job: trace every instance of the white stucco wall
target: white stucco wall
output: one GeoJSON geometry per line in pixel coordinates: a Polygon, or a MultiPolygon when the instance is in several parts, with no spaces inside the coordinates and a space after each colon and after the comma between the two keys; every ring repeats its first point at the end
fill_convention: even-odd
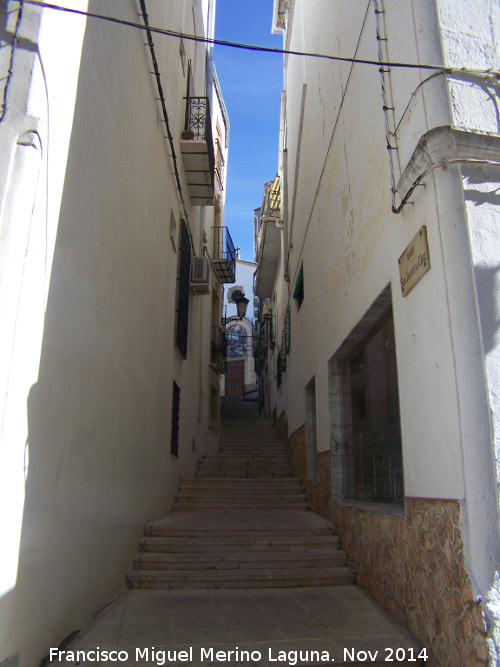
{"type": "MultiPolygon", "coordinates": [[[[188,474],[204,451],[215,449],[218,434],[208,428],[211,383],[219,378],[209,367],[211,300],[206,297],[191,297],[187,359],[183,361],[174,343],[175,309],[178,255],[169,237],[178,235],[183,213],[176,185],[143,33],[100,21],[25,5],[20,35],[39,46],[40,57],[18,46],[6,115],[0,126],[1,235],[0,284],[2,363],[2,437],[0,451],[2,526],[8,538],[0,594],[0,662],[8,659],[20,667],[31,667],[73,630],[80,627],[122,587],[145,522],[169,511],[180,474],[188,474]],[[172,380],[181,387],[179,459],[169,454],[172,380]],[[177,227],[170,228],[171,210],[177,227]]],[[[155,43],[196,252],[200,241],[199,209],[190,207],[178,144],[184,123],[185,85],[177,40],[156,38],[155,43]]],[[[193,31],[192,3],[165,4],[148,0],[149,22],[189,33],[193,31]]],[[[91,11],[137,21],[135,1],[91,1],[91,11]]],[[[186,55],[193,61],[196,94],[205,95],[205,47],[186,42],[186,55]]],[[[214,211],[208,208],[202,221],[210,234],[214,211]]],[[[70,5],[85,10],[88,2],[75,0],[70,5]]],[[[202,6],[195,0],[195,15],[202,18],[202,6]]]]}
{"type": "MultiPolygon", "coordinates": [[[[464,474],[466,493],[464,528],[466,556],[477,593],[483,597],[490,635],[491,660],[495,664],[500,658],[500,587],[498,575],[500,564],[498,525],[499,498],[497,490],[499,450],[498,359],[498,263],[500,203],[495,196],[499,179],[499,168],[491,166],[491,156],[476,155],[479,161],[473,164],[464,163],[461,168],[468,231],[467,242],[472,265],[474,296],[478,330],[473,340],[477,367],[463,377],[462,410],[477,429],[464,432],[464,474]],[[474,401],[465,401],[466,389],[473,383],[474,401]]],[[[481,70],[498,69],[500,61],[500,11],[498,3],[485,0],[479,2],[439,0],[437,4],[442,32],[443,51],[446,64],[459,68],[465,65],[481,70]]],[[[453,125],[469,131],[491,134],[492,141],[500,134],[498,91],[495,80],[487,74],[458,74],[449,76],[450,103],[453,125]]]]}
{"type": "Polygon", "coordinates": [[[237,314],[236,304],[228,297],[229,290],[238,286],[243,288],[244,295],[249,301],[247,309],[246,317],[251,320],[253,313],[253,279],[256,266],[253,262],[249,262],[241,259],[236,261],[235,281],[234,284],[225,286],[224,301],[224,306],[227,306],[227,317],[236,316],[237,314]]]}
{"type": "MultiPolygon", "coordinates": [[[[498,98],[496,85],[489,75],[442,74],[431,70],[391,68],[390,77],[384,77],[385,99],[382,94],[381,76],[376,66],[329,62],[292,56],[285,59],[286,114],[287,122],[286,188],[288,192],[290,284],[283,282],[284,266],[277,272],[278,311],[292,305],[291,346],[283,387],[274,396],[278,416],[285,409],[290,435],[305,423],[305,386],[315,377],[318,452],[330,447],[331,417],[328,396],[328,364],[387,285],[391,284],[398,370],[405,490],[406,497],[461,501],[467,567],[477,596],[488,594],[498,566],[498,505],[494,446],[498,390],[496,342],[498,224],[497,175],[494,169],[448,166],[435,168],[414,191],[399,215],[392,214],[391,186],[400,180],[421,138],[432,129],[450,125],[466,131],[498,134],[498,98]],[[399,286],[398,257],[422,225],[427,227],[431,269],[405,298],[399,286]],[[292,296],[299,269],[303,263],[305,296],[300,310],[292,296]]],[[[360,1],[347,5],[317,2],[313,9],[303,0],[293,2],[293,29],[285,38],[290,49],[378,60],[379,51],[391,61],[479,68],[498,67],[498,4],[488,1],[385,0],[377,3],[360,1]],[[382,27],[388,39],[381,44],[376,38],[382,27]],[[385,12],[375,17],[375,6],[385,12]]]]}
{"type": "MultiPolygon", "coordinates": [[[[449,444],[438,454],[432,444],[440,409],[453,411],[454,401],[441,389],[453,379],[453,363],[442,315],[446,299],[443,283],[439,232],[436,228],[435,203],[424,202],[424,211],[404,210],[404,222],[390,214],[390,179],[379,76],[375,67],[342,65],[309,60],[304,64],[290,58],[287,71],[289,193],[293,192],[300,105],[295,98],[306,75],[307,87],[303,131],[308,140],[302,142],[298,192],[296,196],[290,257],[291,293],[301,262],[304,267],[305,300],[299,311],[292,298],[292,347],[287,375],[287,411],[290,433],[304,422],[304,395],[295,388],[306,385],[316,374],[318,419],[318,451],[329,448],[329,428],[327,382],[327,362],[387,284],[392,283],[400,377],[401,404],[405,446],[412,460],[405,456],[406,490],[407,495],[460,498],[463,491],[458,436],[454,419],[441,423],[438,439],[449,444]],[[400,293],[397,259],[425,219],[429,229],[433,269],[405,300],[400,293]],[[302,354],[305,340],[313,354],[302,354]],[[424,421],[420,418],[423,413],[435,416],[424,421]],[[433,474],[421,474],[430,464],[433,474]]],[[[293,24],[303,26],[295,42],[292,33],[292,48],[298,48],[304,32],[310,41],[300,48],[323,51],[330,38],[327,21],[320,21],[321,12],[303,12],[303,3],[296,2],[293,24]]],[[[345,12],[338,8],[331,10],[339,53],[345,53],[356,44],[367,8],[361,1],[345,12]]],[[[370,7],[360,41],[358,58],[377,59],[375,15],[370,7]]],[[[413,30],[403,39],[405,24],[401,21],[397,26],[406,56],[413,30]]],[[[401,108],[414,89],[414,80],[405,83],[406,97],[400,89],[401,108]]],[[[438,100],[439,112],[446,106],[447,98],[438,100]]]]}

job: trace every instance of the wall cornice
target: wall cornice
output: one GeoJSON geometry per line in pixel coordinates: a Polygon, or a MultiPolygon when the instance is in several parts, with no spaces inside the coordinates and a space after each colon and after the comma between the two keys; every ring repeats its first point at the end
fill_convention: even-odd
{"type": "Polygon", "coordinates": [[[411,195],[417,185],[430,173],[436,169],[452,164],[472,164],[500,166],[500,135],[463,129],[452,126],[439,126],[422,135],[396,187],[393,213],[399,213],[411,195]]]}

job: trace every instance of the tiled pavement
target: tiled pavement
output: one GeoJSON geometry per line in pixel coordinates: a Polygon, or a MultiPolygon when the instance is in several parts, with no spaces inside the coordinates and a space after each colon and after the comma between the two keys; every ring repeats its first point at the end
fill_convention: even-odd
{"type": "MultiPolygon", "coordinates": [[[[111,664],[146,667],[150,665],[246,665],[249,661],[243,651],[251,652],[251,661],[266,667],[293,665],[383,665],[392,664],[418,666],[421,647],[401,628],[361,589],[354,584],[333,586],[320,580],[320,567],[306,563],[311,551],[304,536],[314,534],[319,529],[332,533],[326,519],[304,509],[291,507],[277,513],[276,508],[257,508],[256,493],[248,491],[238,475],[227,489],[226,472],[217,470],[214,491],[204,482],[198,482],[204,490],[200,498],[189,500],[191,512],[176,511],[149,526],[166,535],[168,541],[188,543],[192,549],[164,547],[161,551],[189,576],[180,588],[126,589],[66,646],[60,659],[49,664],[76,665],[95,664],[107,667],[111,664]],[[263,588],[258,585],[276,585],[277,561],[286,563],[295,558],[294,568],[301,570],[292,581],[281,581],[283,587],[263,588]],[[192,565],[200,552],[220,554],[202,567],[192,565]],[[95,651],[99,647],[102,658],[93,662],[75,654],[78,650],[95,651]],[[217,575],[217,587],[206,581],[207,588],[200,588],[204,570],[217,575]],[[256,551],[265,565],[247,567],[247,557],[256,551]],[[225,505],[214,513],[208,510],[223,492],[225,505]],[[102,659],[104,652],[120,651],[112,662],[102,659]],[[237,573],[243,576],[237,588],[227,588],[237,573]],[[245,493],[251,497],[248,508],[243,504],[245,493]],[[231,549],[238,551],[236,559],[229,559],[231,549]],[[232,489],[242,490],[242,499],[232,489]]],[[[257,410],[239,402],[237,414],[252,412],[254,421],[243,425],[226,409],[228,422],[223,424],[220,457],[234,458],[236,448],[255,456],[255,468],[260,472],[263,442],[267,456],[274,446],[266,424],[256,420],[257,410]]],[[[330,561],[338,554],[337,547],[317,543],[312,552],[325,548],[330,561]]],[[[274,477],[266,470],[264,488],[274,477]]],[[[164,585],[179,585],[178,576],[164,585]]],[[[256,477],[249,474],[250,467],[245,467],[245,476],[256,477]]],[[[168,562],[160,561],[169,573],[168,562]]],[[[319,539],[331,541],[332,536],[319,539]]]]}
{"type": "MultiPolygon", "coordinates": [[[[245,664],[240,651],[257,651],[253,655],[254,661],[265,667],[310,663],[324,664],[325,653],[304,655],[289,653],[296,651],[326,651],[332,664],[386,664],[385,659],[391,656],[397,664],[419,665],[419,661],[396,662],[396,655],[417,658],[420,646],[388,617],[386,613],[356,585],[343,586],[306,588],[233,590],[221,589],[125,590],[65,647],[65,651],[89,650],[122,651],[118,664],[143,666],[163,663],[163,650],[171,652],[164,664],[194,665],[225,664],[245,664]],[[192,649],[187,662],[180,661],[181,655],[174,656],[172,652],[192,649]],[[228,661],[217,659],[215,651],[223,651],[228,661]],[[377,653],[375,662],[369,658],[368,652],[377,653]],[[240,650],[239,655],[226,652],[240,650]],[[350,660],[353,655],[357,656],[357,661],[350,660]]],[[[51,661],[52,665],[96,664],[109,666],[110,662],[67,661],[69,654],[63,654],[63,660],[51,661]]]]}

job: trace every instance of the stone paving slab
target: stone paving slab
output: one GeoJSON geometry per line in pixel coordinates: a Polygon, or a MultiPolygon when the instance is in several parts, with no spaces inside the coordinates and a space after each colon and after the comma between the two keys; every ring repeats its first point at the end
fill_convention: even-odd
{"type": "Polygon", "coordinates": [[[392,655],[393,663],[414,665],[422,647],[399,626],[358,586],[344,586],[283,589],[124,590],[103,610],[63,649],[67,651],[49,665],[100,665],[108,667],[112,664],[140,667],[162,664],[199,667],[213,665],[244,665],[253,662],[263,667],[282,667],[286,665],[383,664],[392,655]],[[105,659],[89,660],[98,647],[102,659],[105,651],[119,651],[114,662],[105,659]],[[396,660],[396,649],[406,660],[396,660]],[[77,655],[76,651],[86,651],[85,655],[77,655]]]}

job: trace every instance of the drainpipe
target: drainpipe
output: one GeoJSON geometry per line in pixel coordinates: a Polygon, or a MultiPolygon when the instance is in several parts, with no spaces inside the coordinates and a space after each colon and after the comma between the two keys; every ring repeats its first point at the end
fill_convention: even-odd
{"type": "MultiPolygon", "coordinates": [[[[214,70],[213,45],[209,42],[207,45],[207,74],[206,78],[207,86],[207,96],[209,100],[210,109],[213,109],[214,70]]],[[[215,17],[216,0],[209,0],[207,15],[207,35],[208,39],[214,39],[215,17]]]]}
{"type": "Polygon", "coordinates": [[[285,122],[286,114],[286,91],[282,91],[281,98],[281,108],[280,131],[282,135],[281,141],[282,147],[281,157],[282,187],[282,192],[281,199],[282,203],[283,225],[284,271],[284,277],[285,281],[289,282],[289,231],[288,227],[289,223],[288,216],[288,154],[287,152],[285,122]]]}

